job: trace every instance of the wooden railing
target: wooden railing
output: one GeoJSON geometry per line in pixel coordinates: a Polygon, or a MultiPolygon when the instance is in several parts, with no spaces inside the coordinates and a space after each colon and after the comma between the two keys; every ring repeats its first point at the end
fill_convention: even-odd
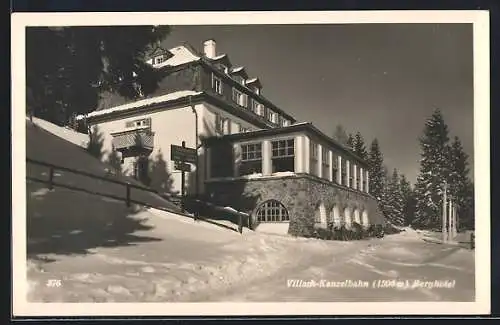
{"type": "MultiPolygon", "coordinates": [[[[49,168],[48,179],[43,179],[27,175],[25,179],[32,181],[47,184],[50,191],[53,190],[55,186],[71,190],[83,192],[93,195],[110,198],[119,201],[124,201],[128,208],[133,204],[140,205],[145,207],[152,208],[180,215],[199,220],[225,228],[235,230],[227,225],[221,224],[202,216],[199,211],[193,215],[187,214],[181,206],[181,212],[174,209],[133,199],[131,196],[131,190],[134,189],[155,194],[172,204],[174,204],[163,195],[154,189],[129,182],[122,181],[108,177],[97,175],[84,171],[57,165],[26,157],[27,163],[49,168]],[[61,183],[54,180],[55,171],[61,171],[66,172],[120,185],[124,187],[124,197],[106,193],[102,193],[89,190],[82,187],[61,183]]],[[[238,232],[242,233],[243,225],[243,220],[247,215],[238,212],[226,211],[227,215],[233,215],[238,217],[238,232]]],[[[172,199],[181,202],[182,207],[184,204],[184,198],[179,196],[172,196],[172,199]]],[[[205,202],[198,200],[194,200],[201,205],[205,202]]]]}

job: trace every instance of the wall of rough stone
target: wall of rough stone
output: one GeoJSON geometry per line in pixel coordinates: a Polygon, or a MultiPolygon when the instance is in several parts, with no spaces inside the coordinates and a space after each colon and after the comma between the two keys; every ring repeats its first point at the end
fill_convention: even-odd
{"type": "MultiPolygon", "coordinates": [[[[384,219],[374,198],[367,194],[359,192],[305,174],[286,177],[274,177],[255,179],[216,180],[207,182],[206,187],[207,191],[217,203],[231,206],[236,209],[251,214],[253,227],[256,223],[255,213],[262,202],[273,199],[281,202],[288,211],[290,218],[288,233],[297,236],[311,236],[314,230],[314,213],[321,202],[325,205],[329,222],[334,218],[332,210],[335,205],[339,206],[340,213],[342,218],[346,207],[353,211],[358,208],[361,216],[363,210],[367,209],[370,224],[384,224],[384,219]]],[[[355,213],[351,212],[352,218],[355,213]]]]}

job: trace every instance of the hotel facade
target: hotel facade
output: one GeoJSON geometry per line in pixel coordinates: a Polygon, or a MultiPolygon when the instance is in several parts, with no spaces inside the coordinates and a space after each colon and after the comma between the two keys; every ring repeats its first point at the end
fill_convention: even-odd
{"type": "Polygon", "coordinates": [[[105,156],[115,149],[121,157],[124,172],[141,180],[148,177],[148,162],[160,153],[167,162],[174,181],[174,190],[181,191],[181,174],[174,171],[174,163],[171,159],[171,145],[180,145],[184,140],[186,147],[196,148],[198,164],[187,176],[186,194],[204,196],[219,204],[249,213],[255,230],[308,236],[317,228],[326,228],[330,224],[349,227],[355,222],[365,227],[384,224],[384,220],[375,200],[369,193],[368,163],[309,123],[298,121],[263,96],[260,79],[247,75],[246,67],[233,65],[227,54],[217,54],[215,40],[204,41],[202,54],[187,43],[167,50],[159,48],[152,52],[147,61],[160,72],[161,80],[155,93],[134,101],[127,100],[116,94],[105,94],[96,110],[80,118],[103,136],[105,156]]]}

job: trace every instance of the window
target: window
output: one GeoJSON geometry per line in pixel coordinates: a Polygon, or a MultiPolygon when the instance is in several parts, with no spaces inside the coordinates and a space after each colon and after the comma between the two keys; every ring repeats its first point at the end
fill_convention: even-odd
{"type": "Polygon", "coordinates": [[[239,124],[239,132],[241,133],[245,133],[250,131],[250,129],[242,126],[243,125],[239,124]]]}
{"type": "Polygon", "coordinates": [[[284,118],[281,118],[281,126],[284,127],[288,126],[290,125],[290,121],[284,118]]]}
{"type": "Polygon", "coordinates": [[[159,64],[165,61],[164,57],[165,56],[161,55],[154,58],[154,64],[159,64]]]}
{"type": "Polygon", "coordinates": [[[235,81],[236,81],[241,84],[244,85],[245,81],[245,79],[241,76],[237,75],[233,77],[235,81]]]}
{"type": "Polygon", "coordinates": [[[256,143],[252,144],[247,144],[241,145],[241,162],[239,168],[239,174],[240,176],[252,174],[257,173],[262,173],[262,147],[261,143],[256,143]]]}
{"type": "Polygon", "coordinates": [[[268,109],[267,112],[267,119],[271,122],[277,124],[278,122],[278,114],[270,109],[268,109]]]}
{"type": "Polygon", "coordinates": [[[261,204],[256,213],[257,218],[258,222],[285,222],[290,220],[288,212],[284,206],[279,202],[275,200],[270,200],[261,204]]]}
{"type": "Polygon", "coordinates": [[[213,91],[214,91],[218,94],[222,94],[223,92],[223,88],[221,79],[213,74],[212,75],[212,87],[213,91]]]}
{"type": "Polygon", "coordinates": [[[329,179],[329,174],[328,174],[330,170],[329,155],[329,151],[327,148],[323,147],[322,148],[322,177],[328,179],[329,179]]]}
{"type": "Polygon", "coordinates": [[[343,185],[347,186],[347,160],[343,159],[343,161],[341,167],[341,185],[343,185]]]}
{"type": "Polygon", "coordinates": [[[272,150],[272,172],[287,172],[285,171],[293,172],[295,171],[294,166],[294,139],[287,139],[285,140],[279,140],[271,142],[272,150]]]}
{"type": "Polygon", "coordinates": [[[334,182],[338,182],[337,174],[338,172],[338,157],[334,154],[333,153],[332,162],[332,175],[334,182]]]}
{"type": "Polygon", "coordinates": [[[311,140],[310,145],[310,173],[317,176],[318,174],[319,176],[318,165],[318,146],[315,142],[314,144],[311,140]]]}
{"type": "Polygon", "coordinates": [[[216,132],[220,134],[224,134],[225,132],[227,120],[220,116],[221,115],[216,114],[215,117],[215,128],[216,132]]]}
{"type": "Polygon", "coordinates": [[[253,112],[260,116],[264,116],[264,106],[255,100],[252,100],[252,108],[253,112]]]}
{"type": "Polygon", "coordinates": [[[362,188],[361,190],[366,192],[367,190],[367,181],[366,181],[368,173],[367,171],[363,171],[363,177],[362,188]]]}
{"type": "Polygon", "coordinates": [[[354,164],[352,163],[350,163],[349,170],[349,187],[353,187],[354,183],[353,181],[354,173],[354,164]]]}
{"type": "Polygon", "coordinates": [[[144,127],[151,126],[151,118],[145,118],[147,119],[143,119],[131,121],[127,121],[126,124],[126,128],[131,128],[135,127],[139,128],[140,127],[144,127]]]}
{"type": "Polygon", "coordinates": [[[356,171],[356,189],[361,190],[360,185],[360,171],[359,166],[356,165],[355,167],[356,171]]]}
{"type": "Polygon", "coordinates": [[[247,106],[247,100],[246,95],[242,93],[234,88],[233,89],[233,101],[237,103],[239,105],[245,107],[247,106]]]}

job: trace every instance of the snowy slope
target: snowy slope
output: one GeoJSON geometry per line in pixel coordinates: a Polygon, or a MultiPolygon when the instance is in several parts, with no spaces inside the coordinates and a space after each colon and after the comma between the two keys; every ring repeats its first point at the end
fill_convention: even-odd
{"type": "Polygon", "coordinates": [[[80,147],[86,148],[90,137],[86,134],[77,132],[75,130],[68,128],[59,126],[52,123],[39,118],[33,117],[33,121],[36,125],[45,130],[60,138],[64,139],[80,147]]]}

